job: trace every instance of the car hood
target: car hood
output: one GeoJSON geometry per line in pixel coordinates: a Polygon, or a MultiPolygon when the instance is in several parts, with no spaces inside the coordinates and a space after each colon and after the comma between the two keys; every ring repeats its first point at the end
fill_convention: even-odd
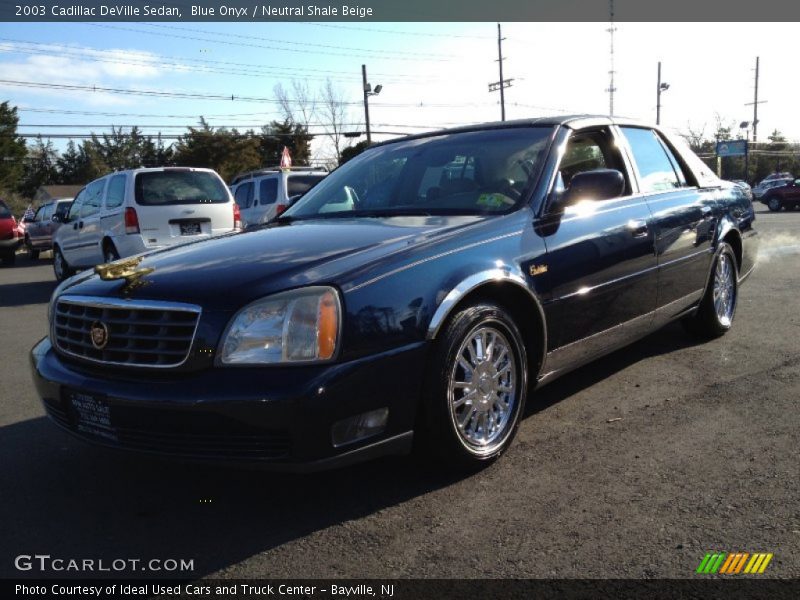
{"type": "Polygon", "coordinates": [[[136,268],[142,276],[123,280],[103,281],[96,275],[77,276],[71,285],[65,285],[61,293],[188,302],[198,304],[209,310],[231,310],[260,297],[283,290],[318,283],[347,284],[348,279],[371,268],[380,268],[380,262],[392,254],[446,237],[487,217],[411,217],[405,216],[379,219],[323,219],[280,224],[259,230],[225,236],[144,255],[136,268]]]}

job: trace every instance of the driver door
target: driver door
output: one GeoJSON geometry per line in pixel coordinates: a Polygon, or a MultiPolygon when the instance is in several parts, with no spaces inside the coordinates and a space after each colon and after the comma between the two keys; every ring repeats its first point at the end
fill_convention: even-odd
{"type": "Polygon", "coordinates": [[[563,212],[544,216],[543,224],[538,225],[547,246],[546,264],[536,267],[547,272],[552,300],[548,312],[553,315],[552,361],[547,364],[555,370],[564,365],[587,361],[596,354],[618,345],[650,327],[657,300],[657,271],[651,213],[644,199],[635,194],[629,164],[620,151],[616,131],[608,126],[573,132],[568,140],[556,174],[551,199],[569,192],[570,181],[576,174],[599,169],[619,170],[625,178],[625,189],[622,196],[609,199],[576,199],[563,205],[563,212]]]}

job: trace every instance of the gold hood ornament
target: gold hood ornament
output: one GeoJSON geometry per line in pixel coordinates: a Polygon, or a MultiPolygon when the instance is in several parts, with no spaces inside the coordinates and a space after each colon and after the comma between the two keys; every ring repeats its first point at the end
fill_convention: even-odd
{"type": "Polygon", "coordinates": [[[127,259],[119,260],[108,263],[95,266],[94,271],[105,281],[122,279],[126,282],[121,291],[126,294],[146,285],[151,282],[141,280],[142,277],[153,272],[155,268],[148,268],[136,269],[144,257],[140,256],[127,259]]]}

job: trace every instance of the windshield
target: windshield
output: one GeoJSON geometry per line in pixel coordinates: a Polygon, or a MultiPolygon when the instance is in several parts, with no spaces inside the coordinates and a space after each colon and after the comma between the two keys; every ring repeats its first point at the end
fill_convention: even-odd
{"type": "Polygon", "coordinates": [[[370,149],[338,169],[321,181],[281,218],[288,219],[327,217],[374,216],[405,214],[441,215],[446,214],[498,214],[507,212],[515,207],[533,184],[543,162],[551,127],[524,127],[447,134],[399,142],[370,149]]]}
{"type": "Polygon", "coordinates": [[[0,203],[0,218],[1,218],[5,219],[13,217],[10,211],[6,205],[2,203],[0,203]]]}
{"type": "Polygon", "coordinates": [[[164,171],[143,172],[136,175],[135,184],[135,200],[140,205],[152,205],[157,206],[183,204],[228,203],[228,192],[221,180],[210,172],[200,171],[194,171],[164,170],[164,171]]]}

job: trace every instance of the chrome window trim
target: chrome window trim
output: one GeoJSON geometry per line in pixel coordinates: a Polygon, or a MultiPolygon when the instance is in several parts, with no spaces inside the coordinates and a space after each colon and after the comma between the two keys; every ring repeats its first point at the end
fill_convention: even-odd
{"type": "Polygon", "coordinates": [[[191,355],[200,321],[202,310],[200,306],[186,303],[146,300],[130,300],[102,297],[65,294],[53,299],[53,317],[50,326],[50,338],[53,345],[60,353],[92,364],[143,369],[171,369],[179,367],[185,364],[191,355]],[[75,305],[96,308],[110,308],[134,310],[160,310],[192,313],[197,314],[187,353],[180,362],[166,365],[160,365],[142,364],[99,360],[77,354],[64,349],[59,345],[55,330],[56,319],[55,314],[56,305],[61,301],[71,303],[75,305]]]}

